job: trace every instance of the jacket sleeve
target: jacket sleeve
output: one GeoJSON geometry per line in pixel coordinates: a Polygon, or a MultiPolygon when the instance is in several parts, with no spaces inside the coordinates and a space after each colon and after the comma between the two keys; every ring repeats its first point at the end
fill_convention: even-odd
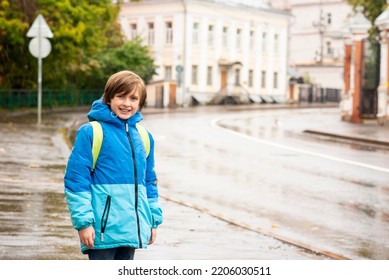
{"type": "Polygon", "coordinates": [[[158,201],[159,197],[158,191],[157,178],[155,170],[154,157],[154,141],[151,134],[148,132],[150,141],[150,153],[147,159],[146,178],[146,182],[147,196],[150,209],[152,214],[153,220],[152,228],[156,228],[162,223],[163,219],[162,214],[162,210],[158,201]]]}
{"type": "Polygon", "coordinates": [[[64,179],[65,191],[65,195],[68,206],[73,227],[77,230],[82,229],[94,224],[94,215],[91,203],[91,182],[92,152],[93,132],[91,126],[88,124],[84,124],[78,131],[76,137],[66,168],[64,179]]]}

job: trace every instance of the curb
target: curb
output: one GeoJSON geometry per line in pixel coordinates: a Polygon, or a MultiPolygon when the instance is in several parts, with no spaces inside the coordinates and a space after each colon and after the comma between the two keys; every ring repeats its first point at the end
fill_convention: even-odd
{"type": "Polygon", "coordinates": [[[349,140],[359,142],[370,144],[378,145],[382,146],[389,147],[389,142],[382,141],[378,140],[368,139],[369,138],[354,137],[342,135],[331,133],[324,132],[312,130],[304,130],[303,133],[313,134],[323,136],[331,137],[345,140],[349,140]]]}

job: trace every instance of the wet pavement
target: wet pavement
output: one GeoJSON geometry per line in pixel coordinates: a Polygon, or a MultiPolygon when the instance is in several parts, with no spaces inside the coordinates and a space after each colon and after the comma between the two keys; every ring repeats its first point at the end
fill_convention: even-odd
{"type": "Polygon", "coordinates": [[[2,121],[0,125],[0,219],[1,226],[0,235],[0,259],[71,259],[75,252],[72,246],[77,233],[68,230],[69,220],[63,194],[63,172],[65,168],[64,156],[60,151],[65,148],[62,136],[57,127],[49,123],[38,129],[34,123],[35,119],[32,115],[2,121]]]}
{"type": "MultiPolygon", "coordinates": [[[[316,123],[310,124],[304,123],[302,127],[294,127],[295,130],[299,130],[314,135],[333,138],[334,140],[343,141],[350,141],[367,143],[380,145],[389,147],[389,125],[379,125],[376,120],[367,120],[363,123],[358,124],[340,120],[341,112],[339,109],[339,119],[328,118],[324,114],[319,127],[316,123]]],[[[328,104],[301,104],[303,105],[296,104],[292,105],[274,104],[265,104],[258,106],[253,106],[245,107],[249,110],[271,110],[274,108],[280,109],[285,108],[330,108],[336,108],[339,106],[328,104]]],[[[231,109],[236,110],[237,108],[232,107],[231,109]]],[[[240,110],[244,108],[241,105],[240,110]]]]}
{"type": "MultiPolygon", "coordinates": [[[[69,151],[65,136],[66,132],[65,128],[70,126],[85,113],[83,108],[80,112],[45,112],[43,120],[43,124],[39,129],[36,125],[36,117],[35,113],[25,114],[2,114],[0,125],[0,222],[2,226],[0,232],[0,259],[86,259],[79,250],[77,233],[72,229],[63,193],[63,175],[69,151]]],[[[229,223],[194,208],[183,205],[162,197],[161,202],[164,212],[165,223],[159,228],[157,242],[146,250],[138,250],[136,259],[326,259],[326,257],[317,255],[284,243],[278,240],[229,223]]],[[[368,139],[389,142],[389,128],[371,124],[357,125],[339,121],[332,123],[326,121],[320,128],[308,127],[306,129],[332,134],[332,137],[351,136],[356,140],[368,139]]],[[[167,113],[166,109],[156,110],[147,107],[144,114],[167,113]]]]}

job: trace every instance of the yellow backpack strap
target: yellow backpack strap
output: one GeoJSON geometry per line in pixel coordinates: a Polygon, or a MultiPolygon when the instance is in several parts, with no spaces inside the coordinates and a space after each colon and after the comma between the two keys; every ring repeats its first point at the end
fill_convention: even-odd
{"type": "Polygon", "coordinates": [[[90,123],[93,129],[93,135],[92,154],[93,158],[92,171],[93,172],[95,168],[97,160],[98,157],[101,149],[103,137],[103,131],[100,123],[96,121],[91,121],[90,123]]]}
{"type": "Polygon", "coordinates": [[[136,126],[137,129],[140,135],[146,151],[146,158],[147,158],[150,152],[150,141],[148,133],[146,129],[141,125],[137,123],[136,126]]]}

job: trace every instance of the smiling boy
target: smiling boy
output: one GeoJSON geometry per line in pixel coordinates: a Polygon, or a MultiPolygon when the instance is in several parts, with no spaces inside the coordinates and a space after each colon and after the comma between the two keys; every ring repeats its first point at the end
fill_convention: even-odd
{"type": "Polygon", "coordinates": [[[92,153],[93,129],[89,123],[82,125],[78,131],[72,151],[68,161],[64,179],[65,187],[65,193],[73,226],[78,231],[82,253],[88,254],[89,259],[134,259],[135,249],[146,247],[154,242],[156,237],[156,229],[162,222],[162,211],[158,201],[158,190],[156,173],[154,169],[154,141],[152,135],[147,131],[150,141],[150,153],[146,155],[145,148],[136,125],[144,118],[140,112],[145,104],[147,94],[144,82],[138,75],[130,71],[121,71],[111,76],[107,81],[102,99],[96,100],[93,104],[88,116],[89,121],[98,121],[101,125],[104,135],[100,153],[94,170],[92,172],[93,157],[92,153]]]}

